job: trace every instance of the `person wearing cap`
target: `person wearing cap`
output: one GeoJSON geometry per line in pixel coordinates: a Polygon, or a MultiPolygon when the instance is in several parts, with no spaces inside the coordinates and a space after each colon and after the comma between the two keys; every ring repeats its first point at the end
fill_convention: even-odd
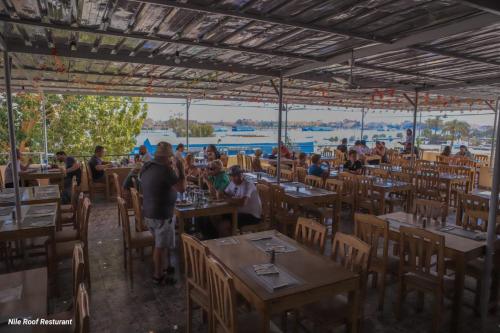
{"type": "MultiPolygon", "coordinates": [[[[240,228],[244,226],[257,224],[261,221],[262,207],[260,198],[256,187],[253,183],[246,180],[243,175],[243,171],[240,166],[235,165],[230,168],[229,173],[231,181],[224,191],[225,195],[230,202],[238,206],[238,227],[240,228]]],[[[224,231],[219,233],[226,236],[231,234],[231,227],[230,223],[224,223],[224,231]]]]}
{"type": "Polygon", "coordinates": [[[170,265],[169,250],[174,248],[175,244],[175,224],[173,220],[175,203],[177,198],[177,192],[184,192],[186,187],[184,168],[182,161],[175,159],[172,147],[168,142],[159,142],[153,160],[145,163],[140,171],[139,176],[143,197],[143,213],[144,221],[153,235],[155,244],[153,255],[154,269],[153,282],[160,285],[164,280],[168,284],[174,284],[175,280],[171,276],[167,277],[162,268],[167,267],[166,272],[169,276],[174,273],[174,269],[170,265]]]}
{"type": "MultiPolygon", "coordinates": [[[[14,186],[13,175],[13,164],[10,160],[6,167],[4,176],[5,178],[5,188],[13,188],[14,186]]],[[[27,171],[32,162],[31,158],[29,158],[28,163],[25,165],[21,162],[22,154],[20,150],[16,148],[16,155],[17,157],[16,166],[18,174],[20,174],[27,171]]]]}
{"type": "Polygon", "coordinates": [[[223,168],[222,162],[219,160],[215,160],[210,162],[206,170],[203,174],[203,178],[205,183],[206,183],[209,190],[211,196],[215,197],[219,200],[223,195],[224,191],[230,182],[229,178],[223,168]]]}

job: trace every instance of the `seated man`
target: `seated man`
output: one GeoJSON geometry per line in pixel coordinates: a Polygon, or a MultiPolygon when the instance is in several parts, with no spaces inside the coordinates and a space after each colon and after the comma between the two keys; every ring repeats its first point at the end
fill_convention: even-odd
{"type": "MultiPolygon", "coordinates": [[[[9,161],[6,167],[4,177],[5,175],[5,188],[12,188],[14,187],[13,174],[13,165],[14,164],[9,161]]],[[[25,165],[21,163],[22,154],[19,149],[16,149],[16,153],[17,157],[16,167],[18,174],[20,174],[28,170],[28,169],[32,162],[31,158],[28,159],[28,163],[25,165]]]]}
{"type": "Polygon", "coordinates": [[[465,157],[471,159],[473,158],[473,154],[468,150],[467,146],[463,145],[461,145],[458,152],[456,154],[457,157],[465,157]]]}
{"type": "Polygon", "coordinates": [[[61,163],[64,163],[65,167],[64,190],[62,199],[63,203],[69,203],[71,200],[71,190],[73,177],[75,177],[77,184],[80,185],[81,179],[81,169],[80,165],[73,156],[67,156],[64,151],[58,151],[55,156],[56,160],[61,163]]]}
{"type": "Polygon", "coordinates": [[[357,152],[354,150],[350,150],[348,154],[348,159],[345,163],[344,166],[344,170],[346,170],[351,173],[358,174],[362,174],[363,170],[363,165],[361,161],[357,158],[357,152]]]}
{"type": "MultiPolygon", "coordinates": [[[[238,206],[238,229],[244,226],[257,224],[261,221],[262,207],[259,195],[256,187],[253,183],[246,180],[243,176],[243,170],[237,165],[235,165],[230,168],[231,183],[225,188],[225,195],[230,198],[228,200],[238,206]]],[[[231,234],[231,224],[226,223],[220,233],[226,236],[231,234]]]]}
{"type": "Polygon", "coordinates": [[[344,153],[347,153],[347,142],[348,144],[347,138],[343,138],[341,141],[341,144],[337,146],[337,150],[338,150],[344,153]]]}
{"type": "Polygon", "coordinates": [[[308,168],[307,158],[307,154],[303,152],[300,152],[298,156],[297,167],[308,168]]]}
{"type": "Polygon", "coordinates": [[[95,148],[95,153],[91,158],[88,163],[91,172],[92,180],[95,182],[101,182],[101,183],[105,182],[105,175],[104,170],[110,167],[109,162],[102,161],[103,156],[104,158],[105,151],[103,146],[97,145],[95,148]]]}
{"type": "Polygon", "coordinates": [[[136,163],[141,162],[143,163],[148,162],[152,160],[152,156],[151,155],[148,151],[146,146],[145,145],[141,145],[139,148],[139,153],[140,161],[137,161],[134,157],[134,162],[136,163]]]}
{"type": "Polygon", "coordinates": [[[229,177],[223,169],[222,162],[219,160],[215,160],[210,162],[206,171],[203,175],[203,178],[208,187],[211,196],[218,198],[216,199],[221,199],[227,186],[229,185],[229,177]]]}
{"type": "Polygon", "coordinates": [[[328,168],[324,168],[321,164],[321,155],[317,154],[314,154],[311,158],[311,165],[310,165],[308,170],[308,174],[324,178],[328,177],[329,173],[329,166],[328,168]]]}

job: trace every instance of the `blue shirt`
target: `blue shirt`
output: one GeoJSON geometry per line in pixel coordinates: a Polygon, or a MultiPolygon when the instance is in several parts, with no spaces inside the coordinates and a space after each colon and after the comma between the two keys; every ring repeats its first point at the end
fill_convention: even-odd
{"type": "Polygon", "coordinates": [[[313,164],[309,167],[308,172],[308,174],[320,177],[323,175],[324,171],[321,167],[322,166],[315,165],[317,164],[313,164]]]}

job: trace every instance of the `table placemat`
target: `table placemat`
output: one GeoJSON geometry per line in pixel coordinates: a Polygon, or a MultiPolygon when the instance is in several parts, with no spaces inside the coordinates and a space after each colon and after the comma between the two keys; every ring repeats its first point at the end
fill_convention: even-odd
{"type": "Polygon", "coordinates": [[[273,236],[263,236],[259,237],[254,236],[254,238],[251,237],[247,239],[256,247],[262,251],[268,253],[274,249],[275,254],[289,253],[297,251],[297,248],[278,238],[273,236]]]}
{"type": "Polygon", "coordinates": [[[253,267],[256,265],[250,265],[252,266],[245,267],[244,270],[246,272],[269,292],[272,293],[278,290],[281,290],[285,288],[288,288],[302,284],[302,282],[282,267],[278,265],[274,265],[279,273],[276,274],[258,275],[253,267]]]}
{"type": "Polygon", "coordinates": [[[487,234],[483,232],[478,232],[470,230],[466,230],[460,227],[450,226],[446,226],[439,229],[438,228],[439,231],[447,233],[477,241],[482,241],[486,240],[487,236],[487,234]]]}
{"type": "Polygon", "coordinates": [[[9,215],[12,213],[13,209],[13,207],[0,207],[0,216],[4,216],[9,215]]]}
{"type": "Polygon", "coordinates": [[[26,216],[39,215],[52,215],[55,213],[54,206],[55,205],[38,205],[36,206],[30,206],[26,214],[26,216]]]}
{"type": "Polygon", "coordinates": [[[52,225],[54,220],[53,215],[46,215],[42,216],[29,216],[25,217],[22,223],[23,227],[41,227],[50,226],[52,225]]]}
{"type": "Polygon", "coordinates": [[[239,243],[239,241],[233,237],[226,237],[224,238],[220,238],[215,240],[217,245],[220,246],[234,245],[239,243]]]}

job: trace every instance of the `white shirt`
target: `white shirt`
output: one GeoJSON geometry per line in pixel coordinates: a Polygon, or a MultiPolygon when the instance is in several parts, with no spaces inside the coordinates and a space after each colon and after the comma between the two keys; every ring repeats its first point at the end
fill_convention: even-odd
{"type": "Polygon", "coordinates": [[[260,198],[257,189],[253,183],[244,180],[240,185],[236,185],[232,180],[225,190],[225,193],[235,198],[241,198],[246,197],[247,199],[244,205],[238,208],[238,213],[250,214],[257,218],[261,218],[262,211],[262,207],[260,198]]]}
{"type": "MultiPolygon", "coordinates": [[[[9,162],[6,167],[5,172],[5,184],[13,183],[12,162],[9,162]]],[[[18,175],[21,171],[21,165],[19,160],[17,160],[17,167],[18,175]]]]}

